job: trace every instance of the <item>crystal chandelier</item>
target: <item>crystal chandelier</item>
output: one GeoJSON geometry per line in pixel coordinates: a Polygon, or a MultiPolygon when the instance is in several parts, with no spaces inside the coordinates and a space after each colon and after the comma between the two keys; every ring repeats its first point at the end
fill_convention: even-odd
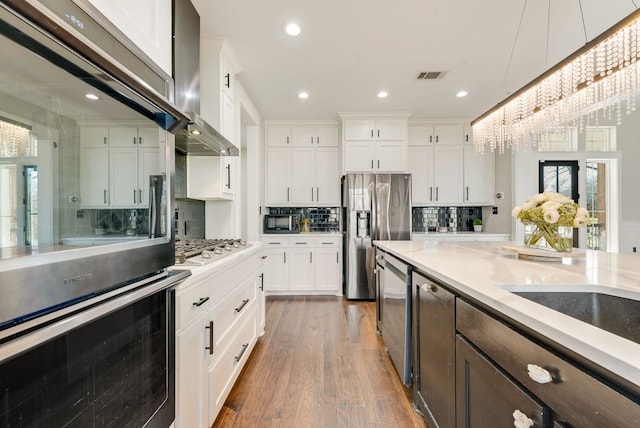
{"type": "Polygon", "coordinates": [[[477,151],[481,153],[488,149],[502,153],[507,149],[521,150],[539,142],[543,132],[574,126],[584,129],[589,120],[601,112],[610,117],[615,114],[617,125],[621,124],[624,109],[627,115],[636,109],[636,94],[640,88],[640,64],[638,60],[640,41],[640,8],[524,87],[472,122],[473,143],[477,151]]]}

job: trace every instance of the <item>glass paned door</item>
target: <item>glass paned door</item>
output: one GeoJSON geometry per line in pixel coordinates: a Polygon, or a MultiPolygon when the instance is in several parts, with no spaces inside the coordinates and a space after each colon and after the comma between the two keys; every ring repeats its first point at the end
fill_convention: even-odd
{"type": "Polygon", "coordinates": [[[607,249],[607,204],[608,196],[607,191],[609,184],[607,180],[608,173],[606,161],[588,160],[586,166],[586,174],[587,206],[591,219],[591,223],[587,228],[587,248],[606,251],[607,249]]]}
{"type": "MultiPolygon", "coordinates": [[[[578,185],[578,176],[579,166],[578,161],[539,161],[539,192],[543,192],[547,191],[556,192],[570,198],[577,203],[579,198],[578,185]]],[[[574,228],[574,233],[573,246],[578,247],[578,231],[574,228]]]]}
{"type": "Polygon", "coordinates": [[[24,187],[24,209],[25,214],[24,223],[25,245],[38,245],[38,178],[37,167],[33,165],[23,167],[24,187]]]}

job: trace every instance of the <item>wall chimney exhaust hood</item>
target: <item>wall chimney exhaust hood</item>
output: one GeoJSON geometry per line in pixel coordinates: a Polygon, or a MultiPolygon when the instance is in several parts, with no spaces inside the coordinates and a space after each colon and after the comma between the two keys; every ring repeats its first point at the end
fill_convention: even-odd
{"type": "Polygon", "coordinates": [[[217,130],[203,119],[200,115],[200,17],[190,0],[173,0],[173,74],[175,85],[175,100],[177,107],[189,117],[189,124],[176,134],[175,141],[176,150],[188,155],[201,156],[239,156],[239,150],[217,130]]]}
{"type": "Polygon", "coordinates": [[[176,149],[188,155],[207,156],[239,156],[239,149],[234,145],[219,132],[200,117],[200,115],[194,112],[189,112],[185,114],[190,118],[190,123],[175,136],[175,145],[176,149]]]}

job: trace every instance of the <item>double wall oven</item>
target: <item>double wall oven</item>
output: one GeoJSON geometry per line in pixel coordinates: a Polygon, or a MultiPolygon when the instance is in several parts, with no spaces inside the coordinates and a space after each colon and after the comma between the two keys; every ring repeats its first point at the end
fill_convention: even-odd
{"type": "Polygon", "coordinates": [[[174,287],[190,273],[167,268],[175,262],[172,208],[174,134],[187,125],[188,117],[172,104],[173,81],[85,0],[4,0],[0,2],[0,162],[0,403],[0,426],[69,426],[168,427],[174,421],[174,287]]]}

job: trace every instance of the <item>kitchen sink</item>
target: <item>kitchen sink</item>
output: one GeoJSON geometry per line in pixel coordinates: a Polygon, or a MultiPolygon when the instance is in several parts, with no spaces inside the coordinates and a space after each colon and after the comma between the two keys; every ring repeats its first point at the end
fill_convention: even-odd
{"type": "Polygon", "coordinates": [[[511,292],[526,299],[586,323],[637,343],[640,343],[640,296],[630,292],[625,296],[610,294],[609,290],[620,291],[604,287],[582,286],[561,287],[557,290],[544,289],[539,291],[536,286],[519,287],[504,287],[511,292]]]}

